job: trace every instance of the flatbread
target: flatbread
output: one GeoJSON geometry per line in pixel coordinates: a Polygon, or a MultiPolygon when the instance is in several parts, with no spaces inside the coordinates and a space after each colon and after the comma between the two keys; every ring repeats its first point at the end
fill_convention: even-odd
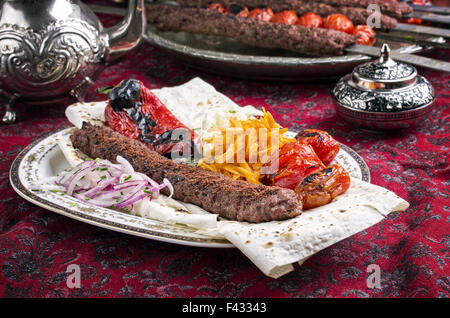
{"type": "Polygon", "coordinates": [[[305,260],[314,254],[381,221],[385,216],[394,211],[402,211],[408,208],[408,203],[390,191],[378,186],[352,178],[351,186],[347,192],[337,198],[332,202],[324,206],[305,211],[298,217],[285,221],[253,224],[243,222],[225,221],[218,222],[219,232],[223,235],[238,248],[268,276],[277,278],[293,270],[292,262],[302,264],[305,260]]]}
{"type": "MultiPolygon", "coordinates": [[[[162,221],[180,223],[195,227],[203,234],[225,238],[244,253],[265,275],[274,278],[280,277],[293,270],[295,264],[301,265],[308,258],[318,252],[379,222],[391,212],[405,210],[410,206],[407,202],[387,189],[352,178],[350,189],[327,205],[306,211],[298,217],[284,221],[277,221],[255,224],[217,219],[217,215],[212,214],[197,206],[177,201],[165,204],[164,199],[152,202],[150,206],[141,208],[140,216],[155,218],[162,221]]],[[[156,90],[154,92],[178,118],[182,122],[193,130],[201,123],[203,130],[214,122],[207,119],[208,114],[219,113],[226,118],[228,113],[245,117],[261,115],[250,106],[244,110],[226,97],[218,92],[210,85],[197,78],[181,86],[156,90]],[[208,109],[199,121],[182,114],[195,112],[196,107],[208,109]],[[188,111],[180,111],[184,106],[188,111]]],[[[106,105],[106,102],[97,104],[75,104],[68,107],[66,111],[67,118],[79,129],[83,121],[88,121],[94,124],[104,125],[104,118],[102,114],[106,105]]],[[[69,163],[77,162],[82,154],[75,150],[68,139],[59,141],[60,146],[69,163]]]]}

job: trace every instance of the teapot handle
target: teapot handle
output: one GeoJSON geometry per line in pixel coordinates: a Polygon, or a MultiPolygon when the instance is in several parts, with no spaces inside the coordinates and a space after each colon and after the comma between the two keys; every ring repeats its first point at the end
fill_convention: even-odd
{"type": "Polygon", "coordinates": [[[106,29],[109,41],[109,58],[108,62],[111,62],[138,46],[146,29],[146,14],[144,0],[128,0],[128,12],[122,21],[118,24],[110,28],[106,29]]]}

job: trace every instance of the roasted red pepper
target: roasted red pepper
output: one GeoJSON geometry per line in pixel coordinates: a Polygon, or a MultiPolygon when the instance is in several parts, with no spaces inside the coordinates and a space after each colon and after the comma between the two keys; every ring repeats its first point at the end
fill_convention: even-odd
{"type": "Polygon", "coordinates": [[[338,153],[340,149],[339,143],[325,131],[314,129],[305,129],[305,130],[297,134],[296,139],[298,140],[302,140],[310,144],[324,165],[329,165],[334,159],[338,153]]]}
{"type": "Polygon", "coordinates": [[[185,153],[189,148],[192,156],[196,150],[199,142],[193,131],[188,128],[177,119],[158,98],[140,81],[130,79],[123,81],[111,91],[109,101],[105,111],[105,119],[108,126],[114,130],[128,137],[139,140],[147,144],[148,147],[164,155],[174,152],[181,154],[185,153]]]}

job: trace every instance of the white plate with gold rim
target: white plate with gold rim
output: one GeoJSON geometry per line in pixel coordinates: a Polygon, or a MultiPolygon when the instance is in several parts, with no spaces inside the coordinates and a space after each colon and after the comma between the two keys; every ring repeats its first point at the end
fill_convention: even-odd
{"type": "MultiPolygon", "coordinates": [[[[13,188],[20,196],[34,204],[49,210],[72,218],[87,223],[104,228],[159,241],[193,246],[217,248],[229,248],[234,246],[227,240],[219,237],[214,237],[199,233],[195,228],[180,224],[170,224],[159,221],[132,215],[105,208],[93,207],[75,198],[51,192],[38,192],[32,191],[34,185],[38,184],[39,180],[55,175],[70,166],[58,144],[56,139],[69,135],[73,127],[68,127],[44,136],[34,141],[21,152],[14,161],[10,170],[10,181],[13,188]]],[[[341,149],[336,159],[348,172],[351,176],[370,183],[370,172],[363,159],[353,149],[341,144],[341,149]]]]}

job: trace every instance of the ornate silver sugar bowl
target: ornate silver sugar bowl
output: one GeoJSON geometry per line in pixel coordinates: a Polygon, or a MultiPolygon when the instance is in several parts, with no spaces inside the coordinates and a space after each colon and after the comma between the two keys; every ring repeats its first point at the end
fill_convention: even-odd
{"type": "Polygon", "coordinates": [[[389,56],[390,49],[386,43],[381,48],[380,59],[371,62],[359,65],[349,74],[340,79],[332,92],[334,105],[337,112],[341,117],[354,124],[371,129],[397,129],[411,127],[424,120],[430,113],[434,104],[435,96],[433,87],[425,78],[417,74],[417,70],[410,64],[398,63],[389,56]]]}
{"type": "Polygon", "coordinates": [[[7,97],[6,112],[2,120],[5,124],[15,122],[14,103],[18,100],[26,104],[49,104],[66,100],[72,97],[81,102],[89,87],[93,83],[108,64],[137,46],[141,39],[146,24],[144,0],[129,0],[127,14],[123,21],[113,27],[105,29],[90,8],[78,0],[2,0],[0,4],[0,94],[7,97]]]}

